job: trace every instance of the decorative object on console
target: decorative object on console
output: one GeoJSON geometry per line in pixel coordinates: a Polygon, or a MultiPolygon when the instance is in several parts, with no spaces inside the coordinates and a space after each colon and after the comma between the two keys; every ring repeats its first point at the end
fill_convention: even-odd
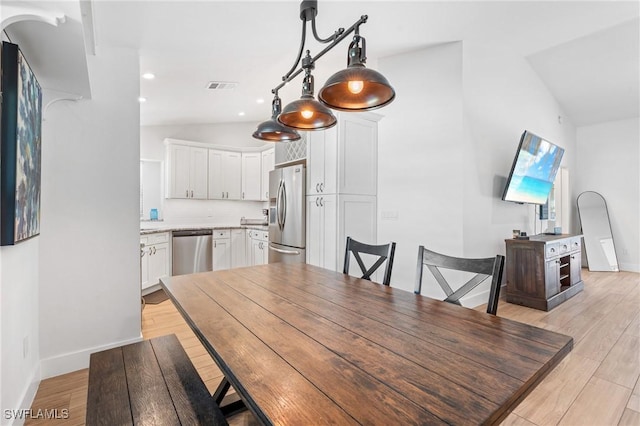
{"type": "Polygon", "coordinates": [[[363,15],[349,29],[340,28],[331,36],[324,39],[319,37],[316,30],[315,18],[317,14],[317,0],[303,0],[300,5],[300,18],[302,22],[302,32],[301,41],[294,65],[282,78],[282,82],[271,91],[274,95],[274,116],[271,120],[261,123],[253,136],[259,139],[270,141],[293,140],[287,136],[287,132],[263,132],[262,129],[274,119],[279,123],[290,128],[302,130],[323,130],[334,126],[337,120],[329,108],[345,111],[366,111],[380,108],[392,102],[395,97],[395,92],[385,77],[375,71],[366,68],[366,41],[359,33],[359,26],[367,22],[367,15],[363,15]],[[349,47],[347,68],[332,75],[318,94],[319,102],[314,99],[314,81],[311,72],[320,58],[332,49],[351,33],[355,33],[349,47]],[[280,113],[276,115],[275,104],[279,103],[278,90],[304,71],[302,98],[289,104],[280,113]],[[312,32],[316,41],[329,45],[312,58],[308,49],[304,58],[302,57],[305,46],[307,21],[311,21],[312,32]]]}
{"type": "Polygon", "coordinates": [[[2,115],[0,159],[0,206],[0,245],[11,245],[40,234],[41,159],[42,91],[36,78],[17,45],[3,41],[2,46],[2,115]]]}

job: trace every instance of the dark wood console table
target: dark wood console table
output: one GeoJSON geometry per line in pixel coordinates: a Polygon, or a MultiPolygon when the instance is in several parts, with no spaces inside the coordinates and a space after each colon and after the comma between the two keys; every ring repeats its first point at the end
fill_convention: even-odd
{"type": "Polygon", "coordinates": [[[539,235],[531,236],[528,240],[522,239],[506,239],[506,268],[507,290],[506,298],[508,302],[546,311],[550,310],[582,290],[584,286],[581,276],[581,235],[539,235]]]}

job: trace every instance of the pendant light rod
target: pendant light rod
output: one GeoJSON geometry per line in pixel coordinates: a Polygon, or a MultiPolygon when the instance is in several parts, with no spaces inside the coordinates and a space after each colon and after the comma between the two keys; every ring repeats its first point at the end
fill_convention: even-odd
{"type": "MultiPolygon", "coordinates": [[[[359,29],[359,26],[367,22],[368,16],[362,14],[361,18],[345,31],[338,35],[339,31],[334,34],[335,40],[319,53],[311,59],[311,64],[313,64],[319,59],[332,49],[353,32],[359,29]]],[[[294,72],[289,73],[283,77],[283,82],[281,83],[272,90],[272,93],[276,93],[290,81],[299,75],[305,69],[301,66],[294,72]]],[[[304,37],[302,42],[304,44],[304,37]]],[[[301,57],[302,50],[300,54],[301,57]]]]}

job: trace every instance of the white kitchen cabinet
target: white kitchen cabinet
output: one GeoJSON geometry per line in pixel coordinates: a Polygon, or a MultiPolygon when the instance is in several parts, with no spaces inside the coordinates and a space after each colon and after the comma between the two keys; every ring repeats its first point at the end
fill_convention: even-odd
{"type": "Polygon", "coordinates": [[[231,268],[235,268],[247,266],[246,238],[246,233],[245,229],[230,229],[231,237],[231,268]]]}
{"type": "Polygon", "coordinates": [[[247,230],[248,240],[248,245],[247,249],[249,266],[268,264],[268,231],[252,230],[247,230]]]}
{"type": "Polygon", "coordinates": [[[213,230],[212,235],[213,239],[212,240],[213,247],[212,248],[212,254],[213,258],[212,267],[213,271],[229,269],[231,268],[231,243],[230,230],[228,229],[217,230],[213,230]]]}
{"type": "Polygon", "coordinates": [[[377,122],[381,116],[369,113],[349,114],[338,114],[338,125],[324,132],[309,132],[307,148],[307,263],[342,272],[347,235],[364,243],[377,244],[377,122]]]}
{"type": "Polygon", "coordinates": [[[306,197],[307,207],[306,205],[307,219],[306,227],[307,231],[306,262],[310,264],[332,270],[337,270],[337,252],[338,247],[337,240],[337,194],[330,195],[312,195],[306,197]]]}
{"type": "Polygon", "coordinates": [[[146,245],[140,249],[145,253],[141,258],[141,289],[143,290],[159,283],[159,279],[170,276],[170,259],[169,236],[168,232],[159,233],[149,234],[141,236],[140,243],[146,245]]]}
{"type": "Polygon", "coordinates": [[[262,159],[261,166],[262,170],[261,185],[261,201],[269,201],[269,173],[274,169],[275,165],[275,149],[273,148],[262,152],[262,159]]]}
{"type": "Polygon", "coordinates": [[[208,149],[208,161],[209,165],[208,174],[208,199],[220,199],[237,200],[241,199],[242,191],[242,153],[238,152],[208,149]]]}
{"type": "Polygon", "coordinates": [[[168,186],[167,198],[202,199],[207,199],[207,149],[203,148],[181,145],[172,144],[167,146],[167,188],[168,186]]]}
{"type": "Polygon", "coordinates": [[[262,175],[261,160],[262,156],[260,152],[254,152],[250,153],[242,153],[242,192],[241,199],[246,200],[261,200],[262,185],[261,180],[262,175]]]}
{"type": "Polygon", "coordinates": [[[307,195],[342,193],[342,194],[377,195],[377,120],[379,116],[369,113],[363,113],[357,114],[338,114],[338,124],[334,127],[322,132],[309,132],[307,147],[307,195]]]}

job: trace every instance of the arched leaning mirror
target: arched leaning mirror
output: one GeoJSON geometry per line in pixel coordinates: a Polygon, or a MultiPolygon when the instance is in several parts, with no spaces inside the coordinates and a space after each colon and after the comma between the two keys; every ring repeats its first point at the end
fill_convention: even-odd
{"type": "Polygon", "coordinates": [[[584,246],[586,254],[588,266],[590,271],[619,271],[618,262],[613,239],[611,229],[606,201],[598,192],[588,191],[580,194],[577,199],[578,210],[584,241],[584,246]]]}

